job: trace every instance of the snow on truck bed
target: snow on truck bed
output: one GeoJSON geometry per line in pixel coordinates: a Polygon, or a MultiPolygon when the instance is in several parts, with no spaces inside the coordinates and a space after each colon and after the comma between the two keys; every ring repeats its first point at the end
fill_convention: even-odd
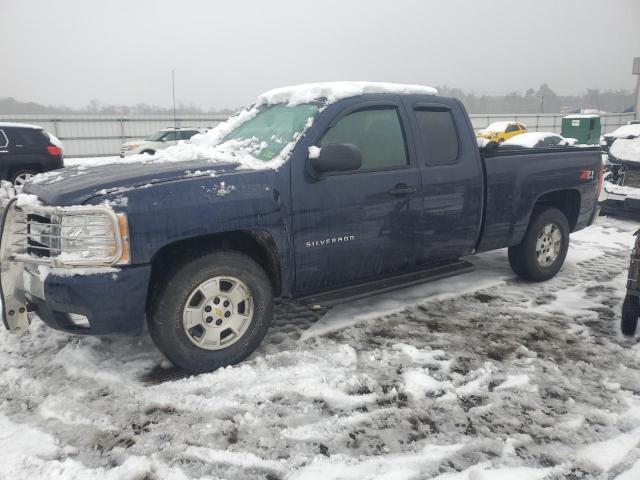
{"type": "Polygon", "coordinates": [[[639,480],[640,471],[640,343],[620,337],[618,325],[630,249],[637,223],[600,218],[600,224],[573,236],[566,265],[556,278],[538,285],[520,281],[510,272],[504,250],[472,257],[479,269],[472,273],[341,306],[322,315],[294,306],[278,305],[275,322],[261,348],[244,363],[209,374],[184,379],[167,365],[148,338],[75,337],[48,329],[37,320],[30,335],[19,337],[0,330],[0,479],[32,479],[183,480],[187,479],[280,480],[639,480]]]}

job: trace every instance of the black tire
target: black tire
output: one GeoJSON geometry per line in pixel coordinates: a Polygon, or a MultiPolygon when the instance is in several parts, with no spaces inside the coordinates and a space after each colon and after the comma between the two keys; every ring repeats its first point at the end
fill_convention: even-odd
{"type": "Polygon", "coordinates": [[[503,143],[504,141],[503,137],[502,139],[501,137],[498,141],[498,143],[499,145],[503,143]]]}
{"type": "Polygon", "coordinates": [[[273,315],[273,291],[271,283],[265,271],[249,257],[241,253],[233,251],[218,251],[190,260],[173,273],[167,275],[166,283],[152,301],[148,323],[151,337],[158,348],[173,364],[194,373],[204,373],[242,361],[256,349],[263,339],[270,325],[273,315]],[[183,309],[192,292],[203,282],[217,276],[232,276],[244,281],[253,298],[253,315],[245,332],[233,343],[227,347],[217,350],[208,350],[195,345],[190,339],[183,325],[183,309]]]}
{"type": "Polygon", "coordinates": [[[509,263],[513,271],[520,277],[526,280],[538,282],[547,280],[555,276],[562,266],[568,252],[570,230],[566,216],[559,209],[552,207],[538,207],[533,210],[527,231],[520,245],[509,247],[508,252],[509,263]],[[541,265],[538,259],[536,245],[544,227],[551,224],[557,226],[561,236],[560,249],[554,261],[549,265],[541,265]]]}
{"type": "Polygon", "coordinates": [[[16,184],[16,182],[20,177],[24,175],[28,175],[32,176],[37,174],[40,173],[34,170],[24,169],[23,170],[19,170],[15,172],[11,175],[11,180],[10,180],[12,184],[16,184]]]}
{"type": "Polygon", "coordinates": [[[638,323],[640,316],[640,298],[636,296],[626,295],[623,304],[622,309],[621,330],[624,335],[632,337],[636,334],[638,323]]]}
{"type": "Polygon", "coordinates": [[[156,153],[154,150],[144,150],[140,152],[140,154],[144,154],[153,155],[156,153]]]}

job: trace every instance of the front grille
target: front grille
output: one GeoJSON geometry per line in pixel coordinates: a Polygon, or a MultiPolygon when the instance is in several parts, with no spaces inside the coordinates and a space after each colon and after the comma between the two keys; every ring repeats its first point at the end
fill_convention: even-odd
{"type": "Polygon", "coordinates": [[[627,187],[640,188],[640,169],[625,169],[624,176],[623,185],[627,187]]]}

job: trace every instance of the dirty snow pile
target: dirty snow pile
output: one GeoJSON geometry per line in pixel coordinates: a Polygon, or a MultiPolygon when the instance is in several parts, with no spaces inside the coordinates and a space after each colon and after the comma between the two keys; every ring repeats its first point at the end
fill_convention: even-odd
{"type": "Polygon", "coordinates": [[[294,304],[278,304],[274,324],[260,349],[242,364],[191,378],[169,367],[148,338],[108,338],[76,337],[50,330],[36,320],[29,335],[19,337],[0,331],[0,479],[34,479],[183,480],[187,479],[390,480],[638,480],[640,476],[640,343],[621,337],[618,330],[628,257],[637,223],[601,218],[599,225],[573,235],[570,252],[562,272],[549,282],[534,284],[518,281],[508,268],[505,250],[474,256],[475,272],[315,313],[294,304]]]}
{"type": "Polygon", "coordinates": [[[507,128],[512,122],[505,121],[502,121],[498,122],[494,122],[484,129],[480,130],[480,133],[501,132],[505,132],[507,128]]]}

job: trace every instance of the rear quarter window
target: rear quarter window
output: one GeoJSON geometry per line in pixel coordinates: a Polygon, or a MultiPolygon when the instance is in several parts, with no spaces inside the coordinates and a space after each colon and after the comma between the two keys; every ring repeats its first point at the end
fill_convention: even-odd
{"type": "Polygon", "coordinates": [[[198,131],[194,130],[190,130],[186,131],[181,131],[180,134],[182,140],[187,140],[194,136],[194,135],[198,133],[198,131]]]}
{"type": "Polygon", "coordinates": [[[50,143],[49,138],[43,130],[27,128],[18,128],[13,130],[10,134],[13,140],[13,143],[17,145],[30,146],[45,146],[50,143]]]}
{"type": "Polygon", "coordinates": [[[457,132],[451,111],[447,110],[416,109],[415,113],[418,129],[418,135],[422,144],[425,155],[425,163],[428,165],[441,165],[457,163],[459,155],[459,144],[457,132]]]}

